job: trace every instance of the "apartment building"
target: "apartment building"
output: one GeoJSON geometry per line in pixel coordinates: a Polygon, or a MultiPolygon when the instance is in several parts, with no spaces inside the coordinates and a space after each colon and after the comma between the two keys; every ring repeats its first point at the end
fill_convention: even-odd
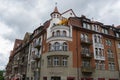
{"type": "Polygon", "coordinates": [[[11,52],[10,56],[9,61],[6,68],[6,80],[25,80],[26,79],[27,65],[28,61],[27,63],[28,59],[28,55],[27,57],[29,50],[29,41],[30,33],[27,32],[25,35],[24,39],[23,40],[17,39],[15,41],[13,50],[11,52]]]}
{"type": "Polygon", "coordinates": [[[119,39],[120,35],[119,28],[112,25],[105,25],[101,22],[93,21],[87,18],[86,16],[82,15],[81,17],[77,17],[73,11],[72,9],[66,11],[62,13],[61,14],[58,10],[56,6],[54,10],[50,15],[52,17],[44,23],[45,24],[39,26],[38,28],[34,30],[32,34],[29,35],[29,38],[23,40],[22,46],[27,44],[26,50],[25,47],[23,47],[17,46],[21,48],[17,52],[14,56],[14,61],[18,61],[16,60],[19,56],[19,64],[24,65],[24,67],[18,67],[17,66],[18,70],[12,70],[17,71],[15,74],[21,73],[19,74],[23,77],[18,79],[27,80],[118,80],[120,79],[119,68],[120,63],[119,56],[119,44],[120,40],[119,39]]]}

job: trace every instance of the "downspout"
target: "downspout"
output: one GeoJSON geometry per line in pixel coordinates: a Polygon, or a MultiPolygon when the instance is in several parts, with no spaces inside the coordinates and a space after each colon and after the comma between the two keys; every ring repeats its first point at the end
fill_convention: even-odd
{"type": "Polygon", "coordinates": [[[77,80],[79,80],[79,64],[78,55],[79,57],[78,52],[78,32],[76,28],[76,47],[77,59],[77,80]]]}

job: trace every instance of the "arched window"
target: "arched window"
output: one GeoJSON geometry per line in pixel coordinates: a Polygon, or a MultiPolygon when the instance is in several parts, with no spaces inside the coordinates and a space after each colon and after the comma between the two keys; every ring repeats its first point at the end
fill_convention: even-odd
{"type": "Polygon", "coordinates": [[[60,43],[56,42],[54,46],[55,51],[59,51],[60,49],[60,43]]]}
{"type": "Polygon", "coordinates": [[[95,52],[97,57],[100,56],[98,54],[98,50],[99,49],[95,48],[95,52]]]}
{"type": "Polygon", "coordinates": [[[51,51],[51,44],[49,44],[49,51],[51,51]]]}
{"type": "Polygon", "coordinates": [[[66,31],[63,31],[63,35],[65,38],[66,34],[66,31]]]}
{"type": "Polygon", "coordinates": [[[55,35],[54,31],[53,33],[52,31],[52,37],[56,36],[55,35]]]}
{"type": "Polygon", "coordinates": [[[60,36],[60,31],[59,30],[56,32],[56,36],[60,36]]]}
{"type": "Polygon", "coordinates": [[[94,40],[96,44],[97,42],[97,37],[98,36],[94,35],[94,40]]]}
{"type": "Polygon", "coordinates": [[[67,51],[68,46],[67,43],[64,42],[63,45],[63,51],[67,51]]]}

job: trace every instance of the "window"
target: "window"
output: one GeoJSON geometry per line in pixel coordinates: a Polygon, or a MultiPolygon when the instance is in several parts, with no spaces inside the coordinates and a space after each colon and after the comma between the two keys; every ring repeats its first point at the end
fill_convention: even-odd
{"type": "Polygon", "coordinates": [[[89,48],[85,46],[82,46],[82,54],[90,54],[89,48]]]}
{"type": "Polygon", "coordinates": [[[60,49],[60,43],[56,42],[54,46],[55,51],[59,51],[60,49]]]}
{"type": "Polygon", "coordinates": [[[50,43],[49,45],[49,51],[51,51],[51,47],[52,47],[50,43]]]}
{"type": "Polygon", "coordinates": [[[63,36],[66,37],[66,31],[63,31],[63,36]]]}
{"type": "Polygon", "coordinates": [[[59,57],[54,57],[53,60],[53,64],[54,66],[58,66],[59,64],[59,57]]]}
{"type": "Polygon", "coordinates": [[[88,35],[86,34],[81,34],[81,40],[87,42],[88,42],[88,35]]]}
{"type": "Polygon", "coordinates": [[[60,31],[59,30],[56,32],[56,36],[60,36],[60,31]]]}
{"type": "Polygon", "coordinates": [[[83,28],[90,29],[91,29],[91,25],[87,23],[83,23],[83,28]]]}
{"type": "Polygon", "coordinates": [[[91,29],[91,25],[89,24],[87,24],[87,29],[91,29]]]}
{"type": "Polygon", "coordinates": [[[118,48],[120,48],[120,41],[118,44],[118,48]]]}
{"type": "Polygon", "coordinates": [[[83,23],[83,28],[86,28],[86,23],[83,23]]]}
{"type": "Polygon", "coordinates": [[[53,33],[52,31],[52,37],[56,36],[55,35],[54,31],[53,33]]]}
{"type": "Polygon", "coordinates": [[[104,61],[96,61],[96,69],[105,70],[105,65],[104,61]]]}
{"type": "Polygon", "coordinates": [[[106,45],[111,46],[112,46],[112,44],[111,40],[106,39],[108,40],[106,40],[106,45]]]}
{"type": "Polygon", "coordinates": [[[48,66],[51,66],[52,64],[52,62],[51,57],[48,57],[48,66]]]}
{"type": "Polygon", "coordinates": [[[109,68],[109,70],[115,70],[115,66],[114,62],[109,62],[109,66],[108,64],[109,68]]]}
{"type": "Polygon", "coordinates": [[[101,43],[101,39],[99,35],[98,38],[98,42],[101,43]]]}
{"type": "Polygon", "coordinates": [[[120,37],[119,33],[116,33],[116,37],[120,37]]]}
{"type": "Polygon", "coordinates": [[[82,62],[82,66],[85,67],[90,67],[90,61],[88,60],[83,60],[82,62]]]}
{"type": "Polygon", "coordinates": [[[94,35],[94,40],[96,44],[97,42],[97,37],[98,36],[94,35]]]}
{"type": "Polygon", "coordinates": [[[67,47],[67,43],[64,42],[63,45],[63,51],[67,51],[68,45],[67,47]]]}
{"type": "Polygon", "coordinates": [[[62,60],[62,64],[63,66],[67,66],[67,57],[63,57],[62,60]]]}
{"type": "Polygon", "coordinates": [[[99,49],[95,48],[96,56],[96,57],[100,56],[98,54],[98,50],[99,49]]]}
{"type": "Polygon", "coordinates": [[[110,49],[108,49],[108,58],[113,58],[114,57],[113,54],[112,50],[110,49]]]}

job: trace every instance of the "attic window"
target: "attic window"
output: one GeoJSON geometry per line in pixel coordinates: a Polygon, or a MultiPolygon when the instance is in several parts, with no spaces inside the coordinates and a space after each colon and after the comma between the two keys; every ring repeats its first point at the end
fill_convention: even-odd
{"type": "Polygon", "coordinates": [[[72,13],[69,14],[72,15],[72,13]]]}

